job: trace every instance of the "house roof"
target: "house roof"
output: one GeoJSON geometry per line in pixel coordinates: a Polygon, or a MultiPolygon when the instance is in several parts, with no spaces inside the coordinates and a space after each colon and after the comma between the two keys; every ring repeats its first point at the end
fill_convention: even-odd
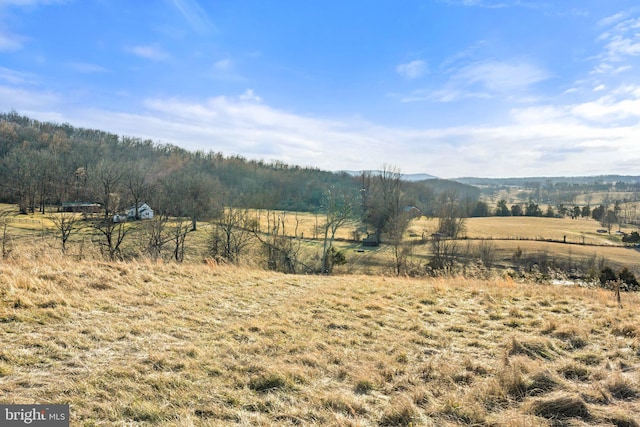
{"type": "MultiPolygon", "coordinates": [[[[152,210],[150,206],[145,202],[139,202],[137,205],[138,210],[144,210],[147,209],[152,210]],[[144,209],[141,208],[145,207],[146,205],[146,208],[144,209]]],[[[136,209],[136,205],[133,205],[126,209],[129,210],[134,210],[136,209]]]]}

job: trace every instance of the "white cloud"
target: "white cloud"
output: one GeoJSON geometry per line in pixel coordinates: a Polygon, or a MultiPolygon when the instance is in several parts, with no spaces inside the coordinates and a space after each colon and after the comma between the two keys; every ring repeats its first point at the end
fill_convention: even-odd
{"type": "Polygon", "coordinates": [[[438,89],[416,89],[408,95],[399,96],[402,103],[425,101],[452,102],[464,99],[487,99],[497,97],[518,97],[519,102],[531,102],[536,100],[527,94],[532,86],[549,78],[550,74],[546,70],[523,60],[516,59],[501,61],[483,61],[468,63],[455,68],[451,67],[446,71],[450,76],[448,81],[438,89]]]}
{"type": "Polygon", "coordinates": [[[583,103],[572,107],[570,113],[579,118],[604,124],[620,122],[630,119],[634,121],[640,120],[640,87],[632,86],[627,86],[611,92],[596,100],[583,103]]]}
{"type": "Polygon", "coordinates": [[[607,26],[607,29],[596,40],[606,43],[604,47],[605,52],[601,56],[601,65],[612,62],[619,62],[624,61],[629,57],[640,56],[640,18],[633,18],[625,19],[625,14],[621,13],[601,21],[601,26],[607,26]]]}
{"type": "Polygon", "coordinates": [[[78,62],[72,62],[67,64],[68,67],[78,72],[85,73],[100,73],[107,72],[107,69],[99,65],[90,63],[78,62]]]}
{"type": "Polygon", "coordinates": [[[247,80],[245,77],[236,71],[236,65],[235,61],[229,58],[225,58],[217,61],[211,66],[207,73],[207,76],[216,80],[240,83],[241,82],[246,82],[247,80]]]}
{"type": "Polygon", "coordinates": [[[624,12],[620,12],[608,17],[607,17],[603,19],[598,22],[598,25],[602,27],[608,27],[626,18],[627,14],[624,12]]]}
{"type": "Polygon", "coordinates": [[[420,77],[426,73],[427,69],[427,65],[425,61],[421,60],[416,60],[403,64],[399,64],[396,68],[397,73],[406,78],[411,79],[415,79],[420,77]]]}
{"type": "Polygon", "coordinates": [[[454,75],[453,79],[464,86],[470,87],[476,85],[491,92],[503,93],[523,90],[537,83],[549,78],[549,74],[544,70],[532,64],[522,61],[493,61],[479,62],[466,66],[461,69],[454,75]]]}
{"type": "Polygon", "coordinates": [[[637,174],[640,152],[637,148],[637,136],[640,132],[640,86],[629,85],[599,92],[602,97],[582,103],[558,105],[541,103],[527,108],[513,109],[500,125],[454,126],[435,128],[399,128],[377,125],[360,119],[338,120],[308,116],[276,108],[261,100],[250,87],[236,97],[218,96],[203,100],[168,98],[147,99],[142,105],[132,107],[136,113],[108,111],[100,109],[74,109],[66,96],[0,87],[0,111],[6,111],[14,108],[35,118],[106,130],[111,132],[180,145],[191,150],[220,151],[227,155],[237,154],[253,159],[280,160],[288,163],[330,170],[351,169],[375,169],[386,163],[396,165],[404,172],[423,172],[445,177],[468,175],[478,176],[589,175],[610,173],[637,174]]]}
{"type": "Polygon", "coordinates": [[[7,6],[29,7],[41,5],[61,4],[66,3],[71,0],[0,0],[0,7],[7,6]]]}
{"type": "Polygon", "coordinates": [[[35,78],[31,73],[27,73],[18,71],[3,67],[0,67],[0,79],[10,84],[15,85],[19,85],[30,84],[34,83],[35,78]]]}
{"type": "Polygon", "coordinates": [[[174,5],[182,14],[192,27],[193,29],[202,34],[205,34],[212,30],[214,27],[205,11],[202,8],[196,0],[171,0],[174,5]]]}
{"type": "Polygon", "coordinates": [[[0,52],[6,52],[20,50],[23,46],[22,42],[22,38],[14,35],[0,33],[0,52]]]}
{"type": "Polygon", "coordinates": [[[43,112],[50,111],[56,107],[62,99],[57,94],[50,92],[39,92],[26,89],[21,89],[13,87],[0,86],[0,111],[6,112],[14,109],[24,114],[36,116],[43,112]]]}
{"type": "Polygon", "coordinates": [[[157,46],[153,45],[138,45],[136,46],[131,46],[125,47],[125,51],[132,54],[142,58],[154,61],[163,61],[169,59],[170,55],[161,48],[157,46]]]}
{"type": "Polygon", "coordinates": [[[229,59],[223,59],[214,63],[214,69],[218,70],[219,71],[228,71],[232,69],[233,65],[231,60],[229,59]]]}
{"type": "Polygon", "coordinates": [[[448,3],[452,5],[463,6],[469,6],[487,8],[502,8],[510,6],[505,2],[488,2],[485,0],[447,0],[447,4],[448,3]]]}
{"type": "Polygon", "coordinates": [[[261,98],[254,93],[253,89],[247,89],[244,93],[239,96],[239,99],[242,101],[261,102],[261,98]]]}

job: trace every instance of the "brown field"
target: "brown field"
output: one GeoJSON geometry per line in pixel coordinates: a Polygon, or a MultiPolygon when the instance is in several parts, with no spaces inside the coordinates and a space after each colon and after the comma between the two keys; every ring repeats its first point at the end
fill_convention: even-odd
{"type": "MultiPolygon", "coordinates": [[[[597,221],[590,219],[583,219],[531,217],[502,217],[468,218],[465,222],[465,231],[463,235],[469,238],[494,239],[530,239],[563,241],[565,235],[568,243],[581,243],[602,245],[621,244],[621,239],[614,234],[618,229],[617,223],[612,229],[612,236],[596,232],[603,227],[597,221]]],[[[430,233],[437,230],[437,219],[428,219],[422,218],[412,223],[411,228],[418,230],[426,230],[430,233]]],[[[635,231],[638,227],[623,226],[620,231],[625,232],[635,231]]]]}
{"type": "MultiPolygon", "coordinates": [[[[623,247],[620,236],[614,234],[618,227],[613,227],[611,235],[596,232],[602,226],[592,219],[568,219],[521,217],[490,217],[486,218],[470,218],[465,221],[464,239],[459,242],[463,252],[473,253],[484,239],[490,239],[496,255],[495,266],[501,268],[513,268],[513,257],[516,252],[522,252],[524,257],[534,258],[539,257],[581,267],[586,263],[601,260],[618,270],[625,266],[631,269],[636,275],[640,275],[640,252],[637,248],[623,247]],[[567,244],[563,244],[565,236],[567,244]]],[[[348,264],[336,268],[336,273],[351,274],[393,275],[393,250],[387,246],[362,249],[360,245],[352,240],[359,224],[351,223],[338,230],[336,247],[344,252],[348,264]]],[[[60,249],[49,217],[56,213],[44,215],[10,215],[7,229],[11,249],[18,254],[22,246],[41,245],[56,251],[60,249]]],[[[299,258],[307,265],[319,265],[322,233],[316,230],[316,224],[322,224],[322,216],[306,213],[272,211],[268,214],[273,225],[273,216],[284,218],[286,235],[304,237],[299,258]]],[[[421,217],[412,221],[405,236],[406,240],[413,243],[408,260],[414,273],[423,272],[431,255],[430,235],[437,230],[437,219],[421,217]]],[[[201,222],[196,233],[188,233],[185,261],[198,263],[207,257],[207,247],[211,225],[201,222]]],[[[68,246],[68,253],[79,258],[100,257],[89,230],[85,229],[73,236],[68,246]]],[[[144,222],[129,224],[140,229],[131,233],[125,246],[125,254],[139,258],[144,242],[144,222]]],[[[261,253],[259,245],[253,245],[242,261],[243,265],[260,266],[261,253]]],[[[267,210],[250,213],[258,220],[262,231],[267,230],[267,210]]],[[[629,232],[638,228],[624,225],[622,231],[629,232]]]]}
{"type": "Polygon", "coordinates": [[[179,265],[174,263],[77,261],[34,249],[0,263],[0,337],[0,401],[15,403],[70,403],[73,426],[170,425],[179,426],[252,425],[441,426],[472,425],[485,426],[637,426],[640,419],[640,295],[623,293],[620,309],[611,291],[513,282],[508,279],[417,279],[359,276],[293,276],[203,263],[179,265]]]}

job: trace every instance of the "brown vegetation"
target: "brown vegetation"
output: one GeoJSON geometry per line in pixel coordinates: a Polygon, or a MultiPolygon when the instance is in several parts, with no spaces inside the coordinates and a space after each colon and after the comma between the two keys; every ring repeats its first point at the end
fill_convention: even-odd
{"type": "Polygon", "coordinates": [[[21,252],[0,264],[0,335],[0,401],[18,403],[71,403],[72,425],[411,425],[445,426],[464,425],[517,426],[580,425],[637,425],[640,414],[639,334],[640,300],[637,294],[624,295],[624,309],[619,309],[611,291],[513,282],[508,279],[483,280],[456,278],[411,279],[358,276],[294,276],[208,263],[183,265],[177,263],[76,261],[43,251],[21,252]]]}

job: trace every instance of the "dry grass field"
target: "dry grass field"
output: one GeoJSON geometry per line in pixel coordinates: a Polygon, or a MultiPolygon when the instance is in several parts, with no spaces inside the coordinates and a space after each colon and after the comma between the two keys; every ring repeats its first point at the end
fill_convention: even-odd
{"type": "MultiPolygon", "coordinates": [[[[638,248],[624,247],[619,236],[614,233],[610,235],[596,232],[602,227],[595,220],[524,217],[490,217],[486,218],[469,218],[465,220],[464,240],[459,241],[461,251],[473,254],[485,239],[489,239],[495,254],[495,268],[514,268],[513,255],[521,251],[523,259],[539,258],[584,270],[586,264],[603,261],[618,271],[625,266],[631,269],[636,275],[640,275],[640,252],[638,248]]],[[[322,216],[306,213],[270,211],[251,211],[250,216],[260,223],[260,230],[265,231],[275,221],[284,220],[284,232],[289,236],[303,237],[299,259],[308,266],[319,266],[322,249],[322,233],[316,230],[323,221],[322,216]]],[[[393,275],[394,256],[392,248],[384,245],[378,248],[362,248],[353,238],[358,224],[352,223],[338,229],[336,247],[346,255],[347,264],[336,268],[336,272],[344,274],[393,275]]],[[[55,213],[44,215],[18,215],[14,214],[8,218],[8,232],[11,250],[19,253],[22,245],[43,245],[55,251],[60,247],[51,218],[55,213]]],[[[424,272],[433,252],[428,239],[437,229],[437,219],[421,217],[412,221],[405,235],[406,241],[413,243],[408,260],[413,272],[424,272]]],[[[198,226],[198,231],[187,235],[185,261],[198,263],[208,256],[208,247],[212,225],[202,221],[198,226]]],[[[81,229],[72,236],[68,245],[68,253],[78,257],[100,257],[97,247],[98,237],[93,236],[85,223],[80,222],[81,229]]],[[[134,229],[126,240],[123,253],[130,258],[144,256],[144,229],[146,222],[129,223],[134,229]]],[[[264,264],[260,246],[256,243],[249,247],[242,261],[243,265],[259,266],[264,264]]],[[[635,229],[626,225],[621,231],[630,232],[635,229]]],[[[171,249],[167,248],[164,256],[170,255],[171,249]]]]}
{"type": "Polygon", "coordinates": [[[622,309],[608,290],[511,282],[500,278],[483,281],[458,278],[414,279],[359,276],[294,276],[209,264],[79,261],[34,249],[0,262],[0,401],[15,403],[70,403],[73,426],[171,425],[176,426],[260,425],[421,426],[639,426],[640,422],[640,300],[638,294],[622,294],[622,309]]]}

